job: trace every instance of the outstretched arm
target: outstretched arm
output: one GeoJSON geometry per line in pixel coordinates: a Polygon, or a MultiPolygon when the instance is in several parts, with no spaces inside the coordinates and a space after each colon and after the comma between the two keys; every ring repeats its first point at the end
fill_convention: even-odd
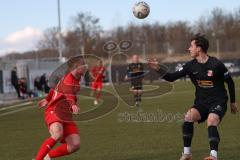
{"type": "Polygon", "coordinates": [[[171,73],[167,73],[163,76],[163,80],[164,79],[167,81],[172,82],[176,80],[186,76],[186,72],[182,69],[182,70],[171,73]]]}
{"type": "Polygon", "coordinates": [[[151,68],[157,71],[162,77],[164,79],[167,81],[172,82],[178,79],[186,76],[187,75],[187,71],[186,66],[184,66],[178,71],[172,73],[168,73],[167,70],[167,68],[163,66],[162,67],[156,59],[150,59],[149,58],[148,63],[150,67],[151,68]]]}

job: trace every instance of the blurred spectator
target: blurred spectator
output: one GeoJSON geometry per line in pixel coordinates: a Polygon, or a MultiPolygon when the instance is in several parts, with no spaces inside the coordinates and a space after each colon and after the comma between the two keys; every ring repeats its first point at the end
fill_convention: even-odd
{"type": "Polygon", "coordinates": [[[49,93],[50,89],[50,88],[48,84],[48,80],[47,80],[45,85],[44,88],[45,93],[49,93]]]}
{"type": "Polygon", "coordinates": [[[22,99],[23,97],[23,99],[27,97],[28,94],[27,89],[27,82],[26,78],[20,78],[19,81],[19,89],[21,97],[22,99]]]}
{"type": "Polygon", "coordinates": [[[19,85],[21,97],[23,99],[27,98],[38,97],[38,91],[37,93],[34,89],[33,91],[31,90],[26,89],[28,88],[27,85],[27,79],[23,77],[24,78],[19,79],[19,85]]]}
{"type": "Polygon", "coordinates": [[[37,94],[38,96],[42,96],[42,93],[41,93],[43,89],[41,84],[40,83],[40,78],[38,75],[34,80],[34,90],[37,94]]]}
{"type": "Polygon", "coordinates": [[[17,94],[18,98],[21,98],[19,84],[18,82],[17,69],[18,68],[14,67],[11,72],[11,83],[15,89],[17,94]]]}
{"type": "Polygon", "coordinates": [[[48,85],[48,82],[46,77],[46,73],[44,73],[40,78],[40,84],[42,88],[42,92],[43,91],[46,93],[48,93],[50,89],[48,85]]]}
{"type": "Polygon", "coordinates": [[[40,78],[40,85],[42,86],[42,90],[44,90],[46,83],[46,74],[44,73],[40,78]]]}
{"type": "Polygon", "coordinates": [[[84,76],[85,87],[86,86],[90,86],[91,81],[90,80],[90,75],[89,70],[87,70],[84,76]]]}
{"type": "Polygon", "coordinates": [[[43,89],[41,84],[40,83],[40,78],[38,75],[34,80],[34,89],[35,87],[38,91],[42,91],[43,89]]]}

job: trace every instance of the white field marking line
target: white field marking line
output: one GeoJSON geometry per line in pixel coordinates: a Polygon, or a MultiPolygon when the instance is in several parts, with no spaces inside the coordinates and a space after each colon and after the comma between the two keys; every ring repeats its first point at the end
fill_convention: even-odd
{"type": "MultiPolygon", "coordinates": [[[[19,112],[21,111],[30,109],[36,107],[34,106],[28,106],[30,107],[26,107],[22,108],[12,111],[1,114],[0,115],[1,116],[7,115],[19,112]]],[[[175,94],[186,93],[190,92],[194,92],[194,90],[191,90],[187,91],[181,91],[171,92],[171,94],[174,93],[175,94]]],[[[34,102],[26,102],[25,104],[26,106],[26,103],[30,104],[34,102]]],[[[236,88],[236,90],[240,90],[240,88],[236,88]]],[[[12,108],[17,106],[15,105],[10,107],[12,107],[12,108]]],[[[20,105],[21,107],[22,104],[17,105],[19,106],[20,105]]],[[[9,108],[8,106],[7,108],[9,108]]]]}
{"type": "Polygon", "coordinates": [[[3,116],[15,113],[26,110],[36,107],[34,106],[30,106],[22,108],[12,111],[1,114],[0,115],[1,116],[3,116]]]}
{"type": "MultiPolygon", "coordinates": [[[[30,109],[36,107],[34,106],[27,106],[29,107],[20,108],[13,111],[11,111],[0,114],[0,116],[8,115],[11,114],[16,113],[21,111],[30,109]]],[[[9,109],[14,108],[21,106],[24,106],[29,105],[33,103],[31,100],[30,102],[22,103],[23,104],[18,104],[13,106],[1,108],[0,111],[9,109]]],[[[86,95],[86,97],[83,96],[84,99],[88,99],[86,95]]]]}
{"type": "Polygon", "coordinates": [[[34,103],[31,101],[29,102],[27,102],[15,105],[8,107],[6,107],[0,108],[0,111],[6,110],[18,107],[28,105],[34,103]]]}
{"type": "MultiPolygon", "coordinates": [[[[7,112],[0,114],[0,116],[3,116],[16,113],[22,111],[27,110],[33,108],[35,108],[35,106],[27,106],[27,107],[16,109],[17,110],[7,112]]],[[[31,100],[30,102],[28,102],[12,106],[8,107],[5,107],[1,109],[4,110],[11,108],[16,108],[16,107],[29,105],[33,103],[31,100]]],[[[85,98],[88,99],[86,95],[86,97],[83,96],[84,100],[85,98]]]]}

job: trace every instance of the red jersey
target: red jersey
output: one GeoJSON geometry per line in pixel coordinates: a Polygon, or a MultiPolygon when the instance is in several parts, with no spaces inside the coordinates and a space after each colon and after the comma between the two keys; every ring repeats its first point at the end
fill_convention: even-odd
{"type": "Polygon", "coordinates": [[[55,88],[52,88],[49,93],[46,97],[45,99],[48,101],[48,105],[46,109],[45,110],[45,122],[49,128],[54,122],[58,122],[62,124],[63,128],[63,138],[61,139],[61,143],[66,143],[65,139],[70,135],[75,134],[79,134],[77,127],[77,126],[73,121],[72,112],[71,108],[73,104],[76,104],[77,100],[77,95],[80,90],[80,80],[75,78],[72,74],[73,73],[68,73],[59,81],[55,88]]]}
{"type": "Polygon", "coordinates": [[[104,77],[105,70],[106,70],[104,66],[97,66],[93,67],[91,71],[92,75],[94,78],[94,82],[103,82],[105,75],[104,77]]]}
{"type": "Polygon", "coordinates": [[[52,107],[53,107],[59,102],[62,100],[66,100],[71,101],[72,104],[76,104],[77,100],[77,94],[79,93],[80,89],[80,79],[76,79],[72,74],[73,73],[69,73],[63,77],[58,83],[56,87],[51,89],[49,93],[46,97],[45,99],[49,102],[47,108],[52,107]]]}

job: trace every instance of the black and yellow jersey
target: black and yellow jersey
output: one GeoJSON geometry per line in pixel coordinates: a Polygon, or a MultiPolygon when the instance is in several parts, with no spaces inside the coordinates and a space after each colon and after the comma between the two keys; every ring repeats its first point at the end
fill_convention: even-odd
{"type": "Polygon", "coordinates": [[[141,83],[144,76],[144,67],[143,63],[130,63],[127,68],[127,75],[129,79],[130,79],[132,83],[141,83]]]}

